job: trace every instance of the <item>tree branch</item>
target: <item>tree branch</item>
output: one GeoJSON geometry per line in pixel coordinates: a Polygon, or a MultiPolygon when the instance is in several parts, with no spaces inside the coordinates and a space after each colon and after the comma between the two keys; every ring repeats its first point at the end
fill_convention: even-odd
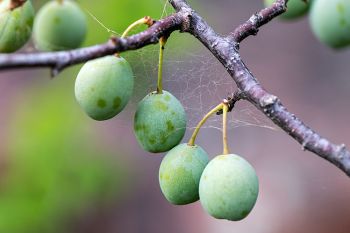
{"type": "Polygon", "coordinates": [[[271,6],[263,9],[259,12],[251,16],[249,20],[238,27],[229,35],[229,39],[231,39],[236,42],[239,43],[249,36],[252,35],[256,35],[258,32],[260,27],[264,25],[270,21],[274,18],[283,13],[287,10],[286,5],[288,1],[289,0],[278,0],[271,6]]]}
{"type": "Polygon", "coordinates": [[[61,70],[71,65],[87,61],[99,57],[128,50],[138,49],[150,44],[157,43],[160,37],[167,35],[176,30],[180,30],[191,34],[197,38],[201,43],[209,49],[212,53],[222,64],[236,83],[239,90],[233,97],[232,108],[236,101],[243,99],[247,100],[274,122],[278,126],[301,144],[303,149],[311,151],[332,163],[338,167],[350,177],[350,153],[345,147],[345,145],[336,145],[318,134],[285,108],[279,99],[275,96],[266,91],[248,69],[242,60],[238,51],[238,44],[251,35],[255,35],[260,27],[286,10],[285,6],[288,0],[278,0],[270,7],[264,9],[254,15],[246,22],[238,27],[231,33],[227,36],[220,36],[210,27],[204,19],[189,6],[185,0],[168,0],[178,12],[157,22],[146,31],[124,39],[116,38],[111,39],[108,43],[70,51],[50,53],[36,53],[20,54],[0,55],[0,70],[24,67],[51,67],[57,73],[61,70]]]}
{"type": "Polygon", "coordinates": [[[85,62],[97,58],[129,50],[135,50],[151,44],[156,44],[162,36],[171,34],[173,31],[181,29],[185,18],[188,18],[181,13],[177,13],[155,22],[150,28],[138,34],[125,38],[112,37],[107,43],[79,49],[67,51],[55,52],[22,53],[8,54],[0,54],[0,70],[30,67],[50,67],[52,70],[52,75],[55,76],[61,71],[69,66],[85,62]]]}

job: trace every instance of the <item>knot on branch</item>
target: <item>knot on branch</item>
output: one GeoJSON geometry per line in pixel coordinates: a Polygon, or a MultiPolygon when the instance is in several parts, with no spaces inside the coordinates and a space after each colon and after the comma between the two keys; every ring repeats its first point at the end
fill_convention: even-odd
{"type": "Polygon", "coordinates": [[[250,33],[255,36],[259,31],[258,25],[260,25],[263,18],[263,16],[258,13],[260,12],[256,12],[256,13],[252,15],[249,19],[250,24],[251,22],[252,27],[250,29],[250,33]]]}
{"type": "Polygon", "coordinates": [[[344,158],[347,152],[347,150],[345,144],[342,144],[338,146],[338,158],[341,160],[344,158]]]}
{"type": "MultiPolygon", "coordinates": [[[[227,103],[228,107],[228,112],[231,112],[233,109],[236,103],[241,100],[245,98],[246,97],[244,93],[240,90],[235,91],[237,92],[232,93],[232,95],[223,100],[227,103]]],[[[215,114],[219,115],[224,114],[222,109],[215,114]]]]}
{"type": "Polygon", "coordinates": [[[277,103],[278,99],[276,96],[269,94],[271,95],[266,95],[262,97],[259,101],[259,103],[262,108],[266,108],[277,103]]]}
{"type": "Polygon", "coordinates": [[[183,19],[180,30],[182,32],[186,32],[190,31],[192,18],[193,10],[185,8],[181,10],[181,15],[183,19]]]}

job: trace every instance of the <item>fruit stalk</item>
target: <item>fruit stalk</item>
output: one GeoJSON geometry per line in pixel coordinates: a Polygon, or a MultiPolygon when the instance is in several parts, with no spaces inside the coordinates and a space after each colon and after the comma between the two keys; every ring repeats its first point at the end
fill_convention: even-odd
{"type": "Polygon", "coordinates": [[[195,145],[195,141],[197,136],[200,129],[204,124],[210,116],[219,111],[223,109],[224,104],[222,103],[221,103],[218,105],[206,114],[203,118],[198,124],[195,129],[195,130],[192,135],[188,143],[189,146],[193,146],[195,145]]]}
{"type": "Polygon", "coordinates": [[[222,105],[223,105],[223,155],[225,155],[229,154],[229,149],[227,141],[227,121],[228,105],[228,101],[226,100],[225,99],[222,105]]]}
{"type": "Polygon", "coordinates": [[[163,64],[163,57],[165,46],[167,39],[165,37],[161,37],[159,41],[160,48],[159,53],[159,58],[158,71],[158,75],[157,92],[158,94],[162,94],[163,89],[162,82],[163,64]]]}
{"type": "Polygon", "coordinates": [[[125,38],[130,32],[132,30],[136,27],[140,25],[144,25],[145,24],[149,26],[151,26],[153,24],[153,20],[148,16],[144,17],[136,21],[128,26],[128,27],[123,33],[121,37],[121,38],[125,38]]]}

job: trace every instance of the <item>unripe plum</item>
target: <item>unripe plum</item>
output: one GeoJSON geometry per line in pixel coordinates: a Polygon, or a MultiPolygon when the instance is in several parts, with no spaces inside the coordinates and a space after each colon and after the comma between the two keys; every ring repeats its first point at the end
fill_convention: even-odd
{"type": "Polygon", "coordinates": [[[327,45],[333,48],[341,48],[350,45],[350,0],[314,0],[311,8],[310,17],[310,23],[312,30],[317,38],[322,42],[327,45]]]}
{"type": "Polygon", "coordinates": [[[29,39],[31,35],[32,28],[34,17],[34,9],[30,0],[28,0],[22,5],[10,11],[11,0],[4,0],[0,2],[0,53],[10,53],[15,51],[21,48],[29,39]]]}
{"type": "Polygon", "coordinates": [[[235,154],[230,154],[228,155],[220,155],[211,160],[204,170],[200,180],[199,191],[200,201],[204,209],[215,218],[236,221],[243,219],[248,215],[254,206],[257,199],[259,188],[258,179],[254,169],[246,160],[235,154]]]}
{"type": "Polygon", "coordinates": [[[75,2],[70,0],[64,0],[60,1],[48,1],[39,11],[34,22],[34,27],[33,32],[35,45],[39,50],[48,51],[54,51],[74,49],[79,47],[85,39],[87,28],[86,18],[83,12],[75,2]]]}
{"type": "Polygon", "coordinates": [[[106,120],[112,118],[124,109],[128,102],[133,92],[134,80],[132,69],[129,64],[124,58],[111,55],[93,60],[89,61],[83,66],[78,74],[75,84],[75,95],[78,103],[90,117],[96,120],[106,120]]]}
{"type": "MultiPolygon", "coordinates": [[[[281,18],[282,19],[289,20],[298,18],[304,15],[305,15],[308,10],[310,4],[309,2],[305,2],[301,0],[289,0],[287,4],[287,11],[280,16],[281,18]]],[[[264,2],[265,6],[269,6],[273,4],[276,0],[264,0],[264,2]]]]}
{"type": "Polygon", "coordinates": [[[159,171],[159,180],[161,189],[164,195],[169,202],[176,205],[185,205],[197,201],[199,198],[198,188],[201,175],[205,167],[209,161],[207,153],[198,145],[191,146],[186,143],[183,143],[171,149],[163,159],[159,171]]]}
{"type": "Polygon", "coordinates": [[[163,90],[162,93],[153,92],[147,95],[138,105],[134,120],[134,131],[138,142],[144,150],[155,153],[168,151],[179,144],[184,135],[186,127],[186,116],[185,111],[181,103],[170,93],[163,90]]]}

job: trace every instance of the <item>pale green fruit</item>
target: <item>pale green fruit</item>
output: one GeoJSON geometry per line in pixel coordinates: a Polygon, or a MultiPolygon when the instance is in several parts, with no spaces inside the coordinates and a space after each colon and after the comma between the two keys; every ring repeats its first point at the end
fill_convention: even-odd
{"type": "Polygon", "coordinates": [[[134,131],[138,142],[144,150],[155,153],[168,151],[179,144],[184,135],[186,127],[186,115],[182,105],[171,93],[164,91],[161,93],[153,92],[149,94],[139,103],[134,119],[134,131]]]}
{"type": "Polygon", "coordinates": [[[74,49],[79,47],[85,39],[87,28],[86,18],[83,12],[75,2],[70,0],[63,0],[62,2],[54,1],[47,2],[39,11],[34,22],[34,27],[33,32],[35,45],[39,50],[48,51],[54,51],[74,49]]]}
{"type": "MultiPolygon", "coordinates": [[[[287,11],[280,16],[281,19],[289,20],[298,18],[306,14],[308,10],[310,3],[311,2],[305,2],[302,0],[289,0],[287,4],[287,11]]],[[[264,2],[265,6],[269,6],[273,4],[276,0],[264,0],[264,2]]]]}
{"type": "Polygon", "coordinates": [[[106,120],[112,118],[124,109],[128,102],[133,92],[134,80],[132,69],[129,64],[124,58],[113,56],[113,55],[89,61],[83,66],[78,74],[75,84],[75,95],[78,103],[90,117],[96,120],[106,120]]]}
{"type": "Polygon", "coordinates": [[[207,153],[199,146],[195,145],[190,147],[186,142],[171,149],[163,159],[159,171],[159,180],[161,189],[164,195],[169,202],[176,205],[185,205],[197,201],[199,198],[198,190],[200,177],[205,167],[209,161],[207,153]]]}
{"type": "Polygon", "coordinates": [[[312,5],[310,15],[310,23],[312,30],[317,38],[322,42],[327,45],[333,48],[341,48],[350,45],[350,0],[315,0],[312,5]]]}
{"type": "Polygon", "coordinates": [[[0,53],[8,53],[13,52],[21,48],[29,39],[31,35],[32,28],[34,17],[34,9],[30,0],[29,0],[21,6],[11,10],[9,8],[11,4],[11,0],[4,0],[0,2],[0,53]]]}
{"type": "Polygon", "coordinates": [[[216,218],[237,221],[246,217],[250,212],[254,206],[257,199],[259,188],[258,179],[254,169],[247,161],[237,155],[230,154],[228,155],[220,155],[216,157],[207,165],[202,174],[200,181],[199,189],[200,201],[204,209],[211,215],[216,218]]]}

